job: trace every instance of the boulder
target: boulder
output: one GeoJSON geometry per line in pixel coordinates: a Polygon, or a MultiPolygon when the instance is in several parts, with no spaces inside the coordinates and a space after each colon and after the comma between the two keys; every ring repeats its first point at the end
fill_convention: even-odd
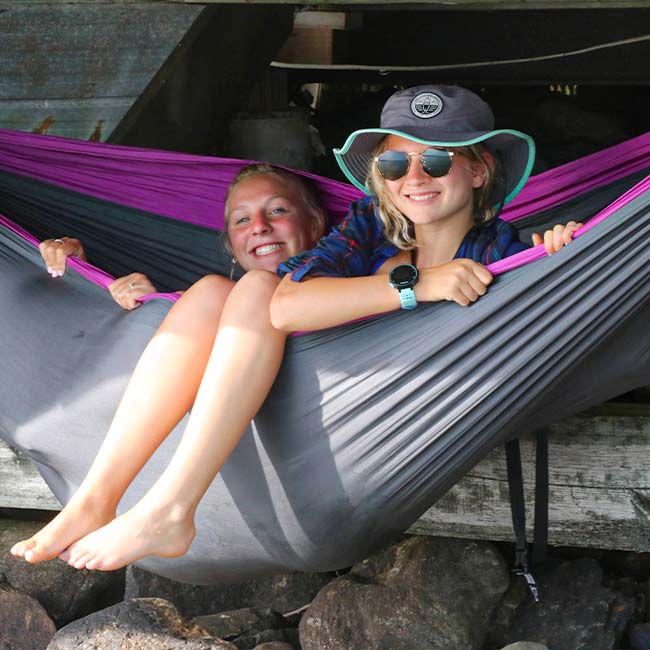
{"type": "Polygon", "coordinates": [[[549,650],[547,646],[536,642],[521,641],[508,645],[500,650],[549,650]]]}
{"type": "Polygon", "coordinates": [[[77,570],[58,559],[37,564],[31,564],[10,554],[9,549],[19,540],[30,537],[43,526],[43,522],[3,520],[0,529],[0,574],[4,574],[8,583],[16,589],[31,596],[40,602],[58,628],[90,613],[121,601],[124,595],[125,571],[108,572],[77,570]]]}
{"type": "Polygon", "coordinates": [[[85,617],[66,626],[58,631],[46,650],[148,650],[236,650],[236,646],[226,641],[204,636],[202,631],[187,624],[173,605],[164,599],[133,599],[110,607],[85,617]]]}
{"type": "Polygon", "coordinates": [[[546,645],[554,650],[614,650],[618,638],[634,613],[634,601],[603,585],[603,571],[594,559],[583,558],[547,568],[548,573],[539,572],[536,576],[540,594],[540,603],[535,603],[525,589],[520,578],[513,577],[512,584],[496,611],[484,650],[497,650],[508,644],[523,640],[534,641],[546,645]]]}
{"type": "Polygon", "coordinates": [[[178,582],[152,574],[134,566],[129,568],[127,572],[125,598],[158,597],[171,601],[185,617],[191,617],[248,607],[259,608],[269,608],[282,613],[288,613],[310,603],[319,591],[332,577],[328,574],[304,573],[291,573],[268,576],[244,582],[214,585],[192,585],[178,582]]]}
{"type": "Polygon", "coordinates": [[[483,645],[490,617],[508,585],[508,572],[503,559],[491,544],[484,542],[426,537],[411,537],[379,553],[353,568],[350,573],[333,581],[323,588],[303,617],[300,624],[300,640],[304,650],[355,650],[367,648],[398,650],[429,650],[480,650],[483,645]]]}
{"type": "Polygon", "coordinates": [[[44,650],[57,630],[54,624],[43,607],[33,598],[14,589],[5,582],[0,582],[0,647],[7,650],[44,650]]]}

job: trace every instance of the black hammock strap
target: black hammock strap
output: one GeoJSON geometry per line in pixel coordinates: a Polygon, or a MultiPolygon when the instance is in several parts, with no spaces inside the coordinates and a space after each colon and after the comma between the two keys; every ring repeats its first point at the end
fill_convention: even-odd
{"type": "Polygon", "coordinates": [[[539,603],[539,592],[536,581],[530,569],[545,559],[548,534],[548,504],[549,500],[548,457],[548,436],[546,430],[539,430],[536,435],[535,501],[535,513],[532,552],[529,549],[526,534],[526,519],[523,477],[519,439],[514,439],[507,442],[505,446],[512,520],[515,537],[515,559],[513,573],[523,576],[535,601],[539,603]]]}

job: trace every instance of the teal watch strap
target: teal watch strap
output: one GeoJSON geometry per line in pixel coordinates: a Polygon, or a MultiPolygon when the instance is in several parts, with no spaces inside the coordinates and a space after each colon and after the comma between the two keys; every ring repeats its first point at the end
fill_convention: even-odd
{"type": "Polygon", "coordinates": [[[399,289],[399,295],[402,309],[414,309],[418,305],[414,290],[410,288],[399,289]]]}

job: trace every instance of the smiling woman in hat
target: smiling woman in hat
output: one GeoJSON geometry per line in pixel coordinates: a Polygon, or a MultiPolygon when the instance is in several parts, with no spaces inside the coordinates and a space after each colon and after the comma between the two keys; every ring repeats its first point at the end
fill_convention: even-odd
{"type": "MultiPolygon", "coordinates": [[[[380,127],[352,132],[344,146],[334,152],[340,166],[351,182],[370,195],[354,203],[346,220],[313,249],[283,263],[279,271],[287,274],[276,292],[270,309],[274,326],[288,331],[318,329],[398,308],[413,309],[420,302],[451,300],[465,307],[485,294],[492,278],[485,265],[529,248],[520,240],[514,227],[496,217],[501,207],[513,199],[527,181],[534,159],[533,139],[517,130],[495,129],[492,110],[479,96],[464,88],[452,86],[419,86],[395,93],[383,108],[380,127]]],[[[534,244],[544,243],[548,253],[554,253],[569,241],[580,224],[570,223],[533,237],[534,244]]]]}

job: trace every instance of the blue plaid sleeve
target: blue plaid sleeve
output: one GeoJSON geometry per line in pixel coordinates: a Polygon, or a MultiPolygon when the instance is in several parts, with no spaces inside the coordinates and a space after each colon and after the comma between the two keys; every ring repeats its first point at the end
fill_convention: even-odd
{"type": "MultiPolygon", "coordinates": [[[[304,277],[354,277],[371,275],[378,264],[395,255],[397,248],[386,240],[382,223],[375,213],[371,196],[353,203],[344,221],[319,241],[316,247],[291,258],[278,267],[278,273],[281,277],[292,272],[292,280],[299,281],[304,277]]],[[[531,247],[520,241],[517,229],[509,223],[497,218],[488,223],[474,226],[465,237],[454,257],[471,259],[486,265],[525,250],[531,247]]]]}
{"type": "Polygon", "coordinates": [[[371,275],[375,258],[380,256],[384,248],[391,247],[386,241],[382,224],[375,214],[371,197],[365,197],[352,204],[348,214],[342,223],[319,241],[316,247],[291,258],[278,266],[278,274],[282,277],[288,273],[292,273],[292,279],[299,282],[306,274],[310,277],[354,277],[371,275]]]}

